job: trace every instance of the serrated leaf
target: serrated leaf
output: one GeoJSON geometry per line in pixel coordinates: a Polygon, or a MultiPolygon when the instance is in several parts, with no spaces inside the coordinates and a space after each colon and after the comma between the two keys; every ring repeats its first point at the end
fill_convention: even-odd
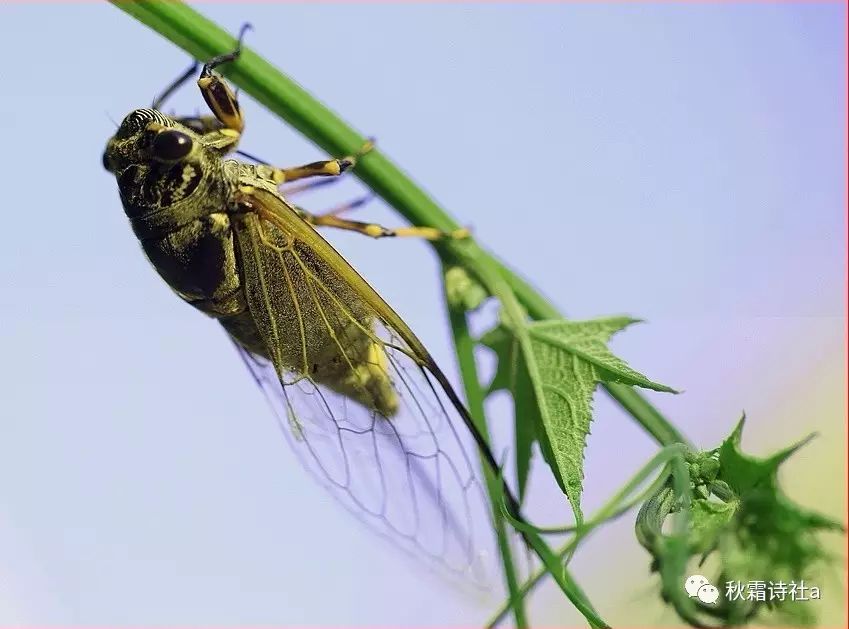
{"type": "MultiPolygon", "coordinates": [[[[723,532],[720,542],[723,573],[731,580],[748,581],[756,580],[793,581],[815,579],[814,566],[829,559],[818,538],[818,532],[827,530],[838,531],[844,529],[839,523],[819,514],[806,510],[788,498],[780,488],[778,476],[779,465],[810,438],[763,459],[744,454],[741,449],[742,428],[745,422],[741,419],[734,431],[718,449],[720,465],[718,479],[723,481],[737,494],[740,507],[732,523],[723,532]]],[[[778,604],[769,611],[784,621],[813,623],[815,619],[811,614],[800,616],[800,606],[778,604]]]]}
{"type": "Polygon", "coordinates": [[[625,363],[610,352],[606,344],[615,333],[640,320],[626,317],[616,317],[586,321],[568,321],[564,320],[537,322],[531,323],[528,327],[532,337],[536,342],[549,345],[580,359],[595,368],[598,381],[614,382],[646,388],[664,392],[677,393],[677,391],[667,386],[654,382],[632,369],[625,363]]]}
{"type": "Polygon", "coordinates": [[[496,351],[500,362],[490,390],[505,388],[513,393],[517,432],[517,468],[517,475],[523,489],[527,476],[527,462],[530,457],[529,434],[538,440],[545,459],[572,506],[578,521],[582,519],[580,505],[583,477],[583,455],[590,426],[592,397],[598,382],[616,382],[670,392],[675,390],[645,378],[610,352],[606,345],[611,336],[636,320],[624,316],[586,321],[556,320],[509,325],[502,324],[484,336],[482,342],[496,351]]]}
{"type": "Polygon", "coordinates": [[[793,445],[765,459],[761,459],[744,454],[741,448],[742,431],[745,423],[744,413],[730,436],[724,440],[719,449],[719,461],[723,479],[737,494],[741,495],[771,476],[775,474],[780,464],[811,439],[812,435],[793,445]]]}
{"type": "MultiPolygon", "coordinates": [[[[784,583],[806,581],[816,584],[816,567],[830,560],[819,539],[820,531],[844,531],[841,524],[824,516],[804,509],[788,498],[780,488],[778,477],[779,465],[811,438],[806,439],[765,458],[759,458],[743,453],[741,446],[744,417],[716,450],[695,453],[689,452],[685,455],[694,499],[687,501],[667,501],[662,513],[656,513],[649,508],[659,503],[655,496],[643,506],[636,530],[642,534],[640,541],[654,556],[654,564],[664,575],[664,593],[679,592],[685,563],[678,554],[671,554],[666,543],[672,538],[661,532],[665,518],[688,504],[688,527],[686,535],[686,554],[703,560],[711,554],[718,559],[719,573],[709,580],[714,583],[733,582],[748,583],[753,581],[784,583]],[[650,522],[645,514],[654,514],[650,522]]],[[[802,606],[776,601],[761,602],[750,599],[727,601],[710,611],[712,616],[718,616],[725,627],[767,618],[774,622],[812,623],[815,617],[802,606]]],[[[670,600],[681,617],[692,623],[703,624],[703,620],[692,618],[695,608],[670,596],[670,600]]],[[[670,495],[668,485],[657,494],[670,495]]]]}

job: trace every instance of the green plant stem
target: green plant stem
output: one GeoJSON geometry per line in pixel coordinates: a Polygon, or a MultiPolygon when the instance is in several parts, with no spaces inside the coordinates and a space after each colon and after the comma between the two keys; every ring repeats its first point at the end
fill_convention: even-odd
{"type": "MultiPolygon", "coordinates": [[[[487,442],[490,442],[484,407],[484,394],[480,386],[474,355],[475,342],[469,333],[465,310],[454,306],[446,292],[446,299],[457,359],[464,385],[467,405],[477,429],[487,442]]],[[[517,628],[521,629],[528,626],[523,596],[520,591],[511,549],[503,515],[498,507],[502,500],[502,486],[500,480],[485,462],[481,461],[482,468],[493,515],[493,520],[508,593],[507,609],[513,611],[517,628]]]]}
{"type": "MultiPolygon", "coordinates": [[[[606,522],[619,517],[657,492],[667,481],[672,472],[670,462],[673,458],[682,456],[683,452],[680,444],[664,447],[630,479],[624,486],[590,517],[583,526],[563,527],[563,532],[575,531],[576,535],[557,551],[557,556],[564,560],[566,556],[573,552],[579,542],[595,528],[606,522]],[[662,465],[666,467],[649,486],[632,498],[628,499],[656,468],[662,465]]],[[[541,567],[521,586],[520,595],[526,597],[549,572],[541,567]]],[[[509,602],[497,611],[486,625],[491,629],[501,622],[510,610],[509,602]]]]}

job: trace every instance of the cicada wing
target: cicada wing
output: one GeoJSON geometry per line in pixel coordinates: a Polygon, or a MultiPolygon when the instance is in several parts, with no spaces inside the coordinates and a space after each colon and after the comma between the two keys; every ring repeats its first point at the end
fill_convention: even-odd
{"type": "Polygon", "coordinates": [[[305,467],[349,509],[373,529],[419,557],[477,579],[487,572],[493,556],[490,514],[467,436],[458,432],[457,410],[411,347],[378,312],[370,308],[355,285],[326,262],[324,257],[295,233],[282,231],[286,224],[249,212],[236,228],[249,309],[267,351],[237,345],[257,381],[268,396],[284,433],[305,467]]]}
{"type": "Polygon", "coordinates": [[[340,395],[308,380],[282,385],[271,362],[236,345],[273,408],[282,432],[306,470],[348,510],[371,529],[414,556],[483,583],[488,579],[492,561],[489,518],[484,495],[464,452],[463,444],[437,429],[423,433],[411,428],[411,417],[387,420],[340,395]]]}

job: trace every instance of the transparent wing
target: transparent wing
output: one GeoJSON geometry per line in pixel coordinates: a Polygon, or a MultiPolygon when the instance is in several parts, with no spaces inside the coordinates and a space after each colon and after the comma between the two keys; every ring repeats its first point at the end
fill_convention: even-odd
{"type": "Polygon", "coordinates": [[[483,489],[476,473],[478,463],[455,406],[398,332],[379,313],[367,307],[356,290],[311,247],[280,229],[280,225],[249,214],[237,230],[249,307],[262,343],[235,342],[250,370],[273,406],[282,431],[306,469],[364,523],[408,552],[476,581],[484,581],[493,559],[490,515],[483,489]]]}

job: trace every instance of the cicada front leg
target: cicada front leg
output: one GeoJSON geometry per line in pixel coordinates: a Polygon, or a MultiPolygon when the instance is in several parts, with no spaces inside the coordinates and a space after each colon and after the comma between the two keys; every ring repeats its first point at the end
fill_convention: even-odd
{"type": "Polygon", "coordinates": [[[237,60],[241,53],[242,41],[246,31],[250,29],[251,25],[246,23],[241,28],[235,49],[231,52],[214,57],[204,64],[197,83],[203,97],[210,109],[223,126],[237,135],[241,133],[244,127],[244,123],[240,108],[235,94],[220,75],[214,71],[216,67],[237,60]]]}
{"type": "MultiPolygon", "coordinates": [[[[208,115],[180,116],[169,114],[176,121],[201,135],[205,135],[208,133],[220,131],[223,125],[214,115],[208,115]]],[[[197,74],[200,63],[196,61],[165,88],[160,95],[153,100],[151,107],[161,112],[166,101],[181,87],[197,74]]]]}
{"type": "MultiPolygon", "coordinates": [[[[247,23],[242,26],[239,34],[236,48],[231,52],[214,57],[204,64],[197,82],[199,88],[204,99],[214,116],[214,120],[221,124],[218,130],[209,130],[205,135],[205,139],[209,140],[208,146],[214,147],[225,153],[234,150],[240,139],[244,126],[244,121],[236,95],[221,76],[214,70],[218,66],[235,61],[241,54],[242,42],[245,34],[252,26],[247,23]]],[[[197,120],[207,127],[212,127],[213,121],[208,117],[198,117],[197,120]]]]}

